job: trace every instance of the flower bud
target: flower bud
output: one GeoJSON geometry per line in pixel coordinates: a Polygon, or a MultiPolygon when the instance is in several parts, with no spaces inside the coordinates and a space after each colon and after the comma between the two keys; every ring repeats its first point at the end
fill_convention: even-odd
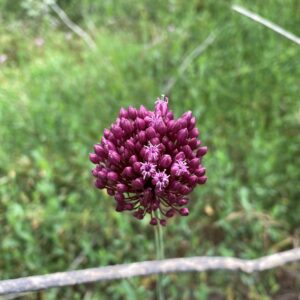
{"type": "Polygon", "coordinates": [[[111,131],[117,139],[119,139],[123,137],[123,131],[120,126],[116,125],[114,125],[113,127],[112,125],[111,131]]]}
{"type": "Polygon", "coordinates": [[[123,193],[128,191],[128,189],[127,185],[120,183],[118,183],[116,187],[116,188],[119,193],[123,193]]]}
{"type": "Polygon", "coordinates": [[[144,120],[144,119],[138,117],[136,120],[136,125],[139,130],[144,130],[146,128],[146,124],[144,120]]]}
{"type": "Polygon", "coordinates": [[[134,174],[132,167],[128,166],[126,167],[125,167],[122,173],[122,176],[129,178],[131,178],[135,175],[134,174]]]}
{"type": "Polygon", "coordinates": [[[100,161],[99,157],[95,154],[94,153],[90,153],[89,156],[91,162],[95,164],[99,163],[100,161]]]}
{"type": "Polygon", "coordinates": [[[115,151],[109,151],[108,159],[114,164],[119,164],[119,163],[121,160],[121,158],[119,154],[115,151]]]}
{"type": "Polygon", "coordinates": [[[100,179],[98,179],[100,178],[96,179],[95,184],[95,186],[99,189],[103,189],[105,186],[104,182],[100,179]]]}
{"type": "Polygon", "coordinates": [[[118,179],[118,174],[115,172],[110,171],[109,173],[108,171],[107,178],[107,179],[113,182],[117,181],[118,179]]]}
{"type": "Polygon", "coordinates": [[[128,117],[128,113],[126,109],[122,108],[121,108],[119,113],[119,117],[122,118],[127,118],[128,117]]]}
{"type": "Polygon", "coordinates": [[[190,159],[189,166],[191,170],[193,170],[197,169],[199,167],[200,163],[200,159],[199,158],[195,158],[191,160],[190,159]]]}
{"type": "Polygon", "coordinates": [[[192,138],[198,138],[199,134],[199,130],[197,128],[193,128],[189,133],[189,137],[192,138]]]}
{"type": "Polygon", "coordinates": [[[139,190],[143,189],[144,185],[144,183],[143,179],[139,178],[136,179],[131,182],[133,188],[139,190]]]}
{"type": "Polygon", "coordinates": [[[141,164],[140,162],[135,162],[133,165],[133,170],[137,173],[139,173],[140,172],[141,164]]]}
{"type": "Polygon", "coordinates": [[[152,127],[148,127],[145,132],[146,132],[146,135],[148,139],[151,139],[155,137],[156,136],[156,132],[154,128],[152,127]]]}
{"type": "Polygon", "coordinates": [[[179,206],[183,206],[187,204],[188,202],[189,201],[185,198],[182,198],[177,201],[179,202],[177,202],[179,206]]]}
{"type": "Polygon", "coordinates": [[[207,177],[205,176],[201,176],[203,177],[198,177],[198,184],[205,184],[207,180],[207,177]]]}
{"type": "Polygon", "coordinates": [[[142,105],[141,105],[139,110],[138,111],[138,116],[141,118],[145,118],[149,113],[147,109],[142,105]]]}
{"type": "Polygon", "coordinates": [[[128,109],[128,114],[129,118],[132,118],[130,119],[135,120],[137,116],[137,110],[131,106],[129,106],[128,109]]]}
{"type": "Polygon", "coordinates": [[[123,202],[125,198],[123,193],[117,192],[114,197],[117,202],[123,202]]]}
{"type": "Polygon", "coordinates": [[[181,145],[186,144],[188,135],[188,131],[185,127],[184,129],[179,130],[177,137],[178,143],[181,144],[181,145]]]}
{"type": "Polygon", "coordinates": [[[156,218],[152,218],[150,222],[151,225],[157,225],[158,223],[158,222],[156,218]]]}
{"type": "Polygon", "coordinates": [[[194,173],[199,177],[203,176],[203,174],[204,176],[206,172],[206,168],[202,167],[201,167],[197,169],[196,169],[194,173]]]}
{"type": "Polygon", "coordinates": [[[167,168],[171,165],[172,161],[172,159],[170,155],[166,154],[167,155],[163,155],[160,160],[159,163],[159,164],[161,167],[166,169],[167,168]]]}
{"type": "Polygon", "coordinates": [[[204,147],[199,148],[197,152],[197,157],[201,157],[205,155],[207,153],[208,149],[205,145],[204,147]]]}
{"type": "Polygon", "coordinates": [[[187,208],[181,208],[179,211],[180,215],[185,216],[189,215],[189,209],[187,208]]]}
{"type": "Polygon", "coordinates": [[[170,218],[174,216],[175,214],[175,210],[173,209],[171,209],[166,212],[166,216],[170,218]]]}

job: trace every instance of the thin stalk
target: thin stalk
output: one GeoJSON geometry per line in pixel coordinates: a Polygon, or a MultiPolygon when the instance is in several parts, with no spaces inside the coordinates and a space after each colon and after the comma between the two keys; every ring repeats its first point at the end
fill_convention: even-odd
{"type": "MultiPolygon", "coordinates": [[[[164,258],[164,248],[163,233],[163,229],[161,225],[159,224],[154,227],[155,235],[155,241],[156,255],[156,259],[159,260],[163,260],[164,258]]],[[[158,298],[159,300],[163,300],[165,299],[163,289],[163,274],[158,274],[158,279],[156,287],[158,298]]]]}

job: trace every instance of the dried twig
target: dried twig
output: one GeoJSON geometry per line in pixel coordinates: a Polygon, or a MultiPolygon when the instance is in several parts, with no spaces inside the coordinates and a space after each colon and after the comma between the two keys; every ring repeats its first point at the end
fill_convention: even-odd
{"type": "Polygon", "coordinates": [[[246,9],[238,5],[233,5],[232,8],[235,11],[265,26],[283,36],[299,45],[300,43],[300,38],[295,35],[272,22],[254,13],[253,13],[246,9]]]}
{"type": "Polygon", "coordinates": [[[177,73],[174,77],[170,78],[167,83],[163,89],[164,94],[168,94],[177,81],[191,63],[207,49],[215,40],[217,36],[217,32],[213,32],[199,45],[188,54],[187,56],[183,58],[182,62],[179,67],[177,73]]]}
{"type": "Polygon", "coordinates": [[[290,262],[294,262],[300,260],[300,247],[287,251],[267,256],[252,260],[246,260],[230,257],[201,257],[179,258],[169,259],[154,261],[147,261],[128,264],[109,266],[97,268],[74,271],[56,273],[38,276],[34,276],[16,279],[0,281],[0,295],[14,293],[20,293],[58,287],[68,286],[93,282],[126,278],[136,276],[143,276],[153,274],[176,272],[185,272],[192,271],[201,272],[211,270],[223,270],[240,271],[248,273],[258,272],[281,266],[290,262]]]}
{"type": "Polygon", "coordinates": [[[88,46],[92,49],[94,49],[96,48],[96,44],[95,43],[88,33],[86,32],[80,27],[71,20],[66,14],[57,4],[55,1],[50,1],[48,4],[49,6],[59,17],[66,25],[68,27],[76,34],[83,39],[88,46]]]}

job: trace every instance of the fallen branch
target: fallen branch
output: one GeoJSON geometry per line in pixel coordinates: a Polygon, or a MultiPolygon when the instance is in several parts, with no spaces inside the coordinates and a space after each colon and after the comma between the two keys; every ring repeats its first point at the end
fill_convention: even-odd
{"type": "Polygon", "coordinates": [[[70,29],[76,34],[84,40],[85,42],[89,47],[90,48],[94,50],[96,48],[96,44],[95,43],[88,33],[83,30],[82,28],[75,24],[57,4],[55,1],[49,1],[48,5],[59,17],[65,24],[70,29]]]}
{"type": "Polygon", "coordinates": [[[232,8],[235,11],[265,26],[283,36],[299,45],[300,43],[300,38],[295,35],[292,33],[286,30],[274,23],[254,13],[253,13],[246,9],[238,5],[233,5],[232,8]]]}
{"type": "Polygon", "coordinates": [[[240,271],[248,273],[258,272],[281,266],[288,263],[300,260],[300,247],[287,251],[267,256],[252,260],[245,260],[232,257],[201,257],[179,258],[152,261],[148,261],[126,264],[102,267],[82,270],[56,273],[38,276],[33,276],[16,279],[0,281],[0,295],[15,293],[21,293],[57,287],[69,286],[79,284],[89,283],[93,282],[126,278],[136,276],[144,276],[154,274],[176,272],[186,272],[190,271],[201,272],[211,270],[223,270],[240,271]]]}
{"type": "Polygon", "coordinates": [[[185,71],[190,64],[208,48],[215,40],[217,36],[217,32],[213,32],[199,45],[188,54],[182,61],[182,62],[179,67],[177,73],[174,77],[170,78],[163,89],[164,94],[169,94],[170,91],[177,81],[185,71]]]}

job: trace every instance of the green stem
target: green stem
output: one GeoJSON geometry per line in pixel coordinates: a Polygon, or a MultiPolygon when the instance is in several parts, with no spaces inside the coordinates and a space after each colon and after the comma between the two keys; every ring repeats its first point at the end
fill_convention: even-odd
{"type": "MultiPolygon", "coordinates": [[[[155,241],[156,255],[156,259],[159,260],[160,260],[164,259],[164,250],[163,233],[163,229],[161,225],[159,223],[158,225],[154,227],[155,231],[155,241]]],[[[163,276],[162,274],[158,274],[158,279],[156,287],[158,298],[159,300],[163,300],[165,299],[163,289],[163,276]]]]}

